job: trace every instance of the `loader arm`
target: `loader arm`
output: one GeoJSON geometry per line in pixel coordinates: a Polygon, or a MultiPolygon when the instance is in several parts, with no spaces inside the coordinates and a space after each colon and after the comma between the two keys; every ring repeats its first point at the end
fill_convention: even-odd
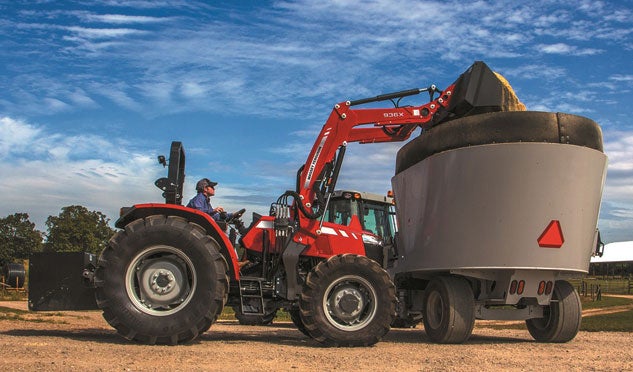
{"type": "Polygon", "coordinates": [[[321,199],[323,193],[327,190],[333,191],[347,143],[358,142],[362,144],[388,142],[406,141],[417,127],[425,128],[437,123],[444,118],[450,103],[455,83],[443,91],[438,91],[434,86],[424,89],[415,89],[354,101],[347,101],[336,104],[320,132],[298,177],[297,187],[300,198],[296,203],[301,203],[304,216],[314,219],[319,217],[319,213],[304,213],[313,209],[312,201],[321,199]],[[426,91],[431,92],[431,98],[436,92],[440,93],[438,97],[423,105],[401,107],[356,109],[351,107],[361,104],[395,99],[426,91]]]}
{"type": "Polygon", "coordinates": [[[494,72],[483,62],[477,61],[442,92],[433,85],[427,88],[417,88],[351,101],[346,101],[336,104],[318,136],[305,163],[298,171],[296,193],[291,193],[301,214],[311,220],[319,218],[325,207],[325,196],[334,190],[347,143],[358,142],[362,144],[371,143],[405,141],[417,127],[426,128],[446,121],[477,114],[499,111],[525,111],[525,106],[519,101],[511,87],[502,76],[494,72]],[[415,95],[424,92],[429,92],[430,102],[419,106],[411,106],[399,107],[399,102],[403,97],[415,95]],[[357,105],[384,101],[392,101],[394,108],[352,108],[357,105]],[[319,205],[312,205],[313,201],[317,201],[319,205]]]}

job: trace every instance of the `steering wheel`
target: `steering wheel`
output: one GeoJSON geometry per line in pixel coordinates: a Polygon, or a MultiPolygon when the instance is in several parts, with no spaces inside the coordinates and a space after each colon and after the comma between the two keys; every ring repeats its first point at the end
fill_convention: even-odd
{"type": "Polygon", "coordinates": [[[246,210],[243,208],[238,211],[233,213],[231,218],[230,220],[231,222],[237,220],[244,214],[246,210]]]}

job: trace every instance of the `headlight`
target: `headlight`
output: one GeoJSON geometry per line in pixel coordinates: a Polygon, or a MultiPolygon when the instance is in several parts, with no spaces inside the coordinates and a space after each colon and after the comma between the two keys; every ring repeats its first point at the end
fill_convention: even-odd
{"type": "Polygon", "coordinates": [[[381,238],[376,236],[367,234],[364,234],[362,235],[363,243],[367,244],[378,245],[382,246],[383,244],[383,242],[381,238]]]}

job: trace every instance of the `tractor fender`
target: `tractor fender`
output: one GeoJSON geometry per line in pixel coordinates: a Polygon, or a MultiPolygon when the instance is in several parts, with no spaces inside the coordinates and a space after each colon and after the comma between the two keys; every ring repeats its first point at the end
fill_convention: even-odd
{"type": "Polygon", "coordinates": [[[177,216],[183,218],[202,227],[221,247],[221,253],[227,261],[231,278],[239,281],[240,275],[237,255],[235,250],[224,231],[212,217],[206,213],[190,208],[179,205],[155,203],[147,203],[145,204],[137,204],[131,207],[125,207],[121,209],[121,216],[115,223],[116,227],[122,229],[128,224],[135,220],[153,215],[177,216]]]}

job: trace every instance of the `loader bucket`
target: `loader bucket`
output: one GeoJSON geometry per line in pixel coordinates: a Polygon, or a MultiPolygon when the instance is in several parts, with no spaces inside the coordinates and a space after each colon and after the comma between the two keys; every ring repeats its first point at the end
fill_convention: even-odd
{"type": "Polygon", "coordinates": [[[446,111],[442,112],[440,118],[435,123],[435,125],[447,121],[459,118],[483,113],[503,111],[526,111],[525,107],[518,99],[514,91],[505,78],[501,75],[492,71],[484,62],[478,61],[472,65],[453,83],[455,86],[449,107],[446,111]]]}

